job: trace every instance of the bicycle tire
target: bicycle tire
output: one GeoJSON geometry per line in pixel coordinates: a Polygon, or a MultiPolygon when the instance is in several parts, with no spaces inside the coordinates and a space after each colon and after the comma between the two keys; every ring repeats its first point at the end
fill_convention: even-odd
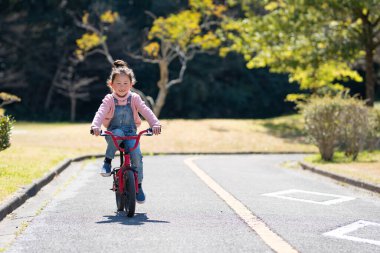
{"type": "Polygon", "coordinates": [[[129,170],[124,174],[126,175],[125,180],[125,198],[124,207],[128,217],[133,217],[135,213],[136,201],[136,192],[134,175],[133,171],[129,170]]]}
{"type": "Polygon", "coordinates": [[[113,175],[114,183],[115,194],[116,200],[117,211],[122,211],[124,210],[125,202],[125,195],[121,193],[119,189],[118,184],[116,181],[116,177],[117,176],[113,175]]]}

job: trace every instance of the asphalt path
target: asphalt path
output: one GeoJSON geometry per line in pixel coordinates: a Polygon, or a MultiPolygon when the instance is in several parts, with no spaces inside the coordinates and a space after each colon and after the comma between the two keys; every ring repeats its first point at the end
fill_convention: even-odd
{"type": "Polygon", "coordinates": [[[289,252],[287,245],[296,252],[380,252],[380,196],[349,186],[340,184],[330,179],[297,168],[293,165],[302,155],[216,155],[212,156],[144,156],[144,181],[143,186],[148,199],[144,205],[137,205],[135,218],[127,218],[125,212],[116,212],[114,193],[109,190],[112,185],[112,179],[98,176],[101,160],[92,160],[71,165],[65,172],[47,186],[35,197],[31,199],[0,223],[0,247],[7,252],[116,252],[131,250],[138,252],[289,252]]]}

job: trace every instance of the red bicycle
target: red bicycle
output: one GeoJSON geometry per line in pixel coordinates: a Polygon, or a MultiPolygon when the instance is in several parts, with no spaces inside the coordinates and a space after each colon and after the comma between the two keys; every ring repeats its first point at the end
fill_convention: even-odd
{"type": "Polygon", "coordinates": [[[114,135],[111,131],[101,131],[100,136],[110,136],[112,139],[115,146],[120,152],[120,167],[114,167],[111,172],[113,176],[113,186],[111,190],[115,191],[117,210],[122,211],[125,209],[128,217],[133,217],[135,213],[136,201],[136,193],[138,193],[138,175],[136,170],[131,167],[130,153],[134,151],[137,147],[139,143],[141,135],[149,136],[153,135],[152,129],[150,128],[139,132],[137,136],[123,136],[123,137],[114,135]],[[127,148],[124,144],[124,140],[135,140],[135,145],[131,148],[127,148]],[[116,142],[119,140],[123,140],[120,145],[116,142]]]}

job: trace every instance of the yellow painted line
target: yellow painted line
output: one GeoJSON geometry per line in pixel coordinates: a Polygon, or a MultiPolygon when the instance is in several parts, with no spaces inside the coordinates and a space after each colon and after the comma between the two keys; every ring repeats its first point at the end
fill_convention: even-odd
{"type": "Polygon", "coordinates": [[[270,248],[276,252],[283,253],[294,253],[298,251],[294,248],[278,235],[272,231],[270,229],[266,224],[257,217],[243,204],[228,192],[225,190],[216,182],[196,165],[193,161],[199,158],[195,157],[189,158],[183,161],[201,180],[232,208],[235,212],[252,230],[256,232],[259,236],[270,248]]]}

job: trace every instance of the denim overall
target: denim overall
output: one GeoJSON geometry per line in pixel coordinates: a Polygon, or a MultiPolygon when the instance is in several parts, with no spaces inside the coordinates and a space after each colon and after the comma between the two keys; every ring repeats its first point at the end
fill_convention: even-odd
{"type": "MultiPolygon", "coordinates": [[[[132,96],[129,96],[126,105],[118,105],[118,101],[114,97],[115,106],[115,110],[114,115],[111,121],[107,130],[113,132],[117,136],[136,136],[137,129],[134,120],[133,113],[131,105],[131,100],[132,96]]],[[[138,183],[140,184],[143,179],[143,168],[142,155],[140,149],[140,143],[137,148],[132,152],[130,154],[132,168],[138,172],[138,183]]],[[[106,152],[106,158],[113,159],[117,150],[110,136],[105,136],[106,140],[108,144],[106,152]]],[[[133,148],[136,140],[125,140],[125,147],[133,148]]],[[[119,145],[122,141],[118,141],[119,145]]]]}

